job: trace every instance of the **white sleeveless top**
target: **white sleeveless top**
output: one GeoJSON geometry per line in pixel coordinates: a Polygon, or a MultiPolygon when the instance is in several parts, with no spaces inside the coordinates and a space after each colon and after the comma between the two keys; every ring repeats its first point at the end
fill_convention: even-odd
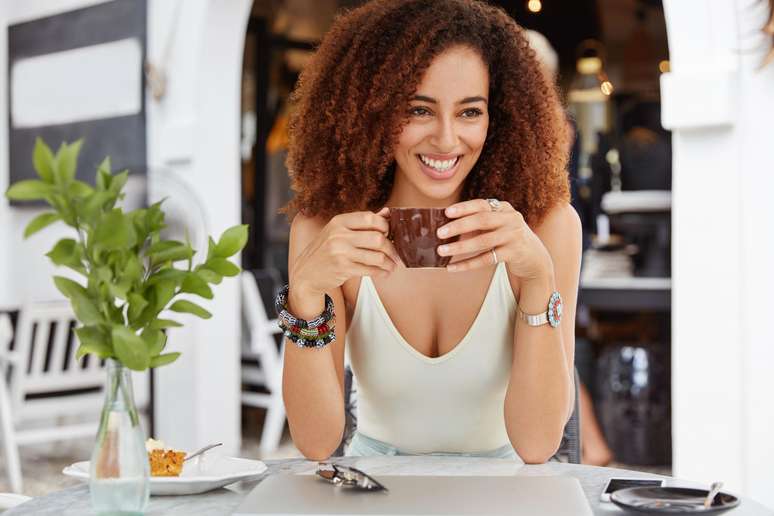
{"type": "Polygon", "coordinates": [[[516,303],[503,262],[497,266],[479,313],[465,336],[451,351],[436,358],[427,357],[416,350],[402,337],[390,318],[370,277],[364,276],[361,281],[354,314],[346,334],[346,355],[357,381],[358,431],[366,436],[388,443],[407,453],[457,452],[463,453],[492,450],[510,443],[505,427],[504,404],[511,368],[516,303]]]}

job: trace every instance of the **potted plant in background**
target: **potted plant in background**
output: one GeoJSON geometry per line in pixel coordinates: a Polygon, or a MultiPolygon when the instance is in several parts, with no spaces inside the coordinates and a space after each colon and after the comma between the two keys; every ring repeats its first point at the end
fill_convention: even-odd
{"type": "Polygon", "coordinates": [[[211,285],[220,283],[222,278],[239,275],[240,267],[227,260],[241,251],[247,240],[247,226],[239,225],[227,229],[217,242],[210,237],[206,258],[194,266],[194,251],[188,242],[163,239],[160,234],[165,227],[162,202],[126,213],[118,206],[129,171],[112,174],[109,157],[98,166],[94,186],[76,179],[76,169],[81,140],[71,144],[63,143],[56,154],[39,138],[33,151],[33,165],[40,179],[18,181],[5,193],[9,199],[22,201],[45,200],[53,209],[34,218],[25,229],[25,238],[50,225],[60,221],[74,229],[74,238],[60,239],[47,255],[55,265],[67,267],[82,277],[82,283],[63,276],[54,276],[55,286],[70,302],[80,326],[74,330],[79,342],[77,360],[88,354],[107,361],[106,394],[90,468],[90,491],[96,512],[143,512],[149,497],[149,467],[143,435],[134,401],[129,370],[140,371],[173,363],[181,353],[165,351],[166,329],[182,325],[166,316],[167,312],[188,313],[206,319],[212,315],[202,307],[178,296],[191,295],[213,299],[211,285]]]}

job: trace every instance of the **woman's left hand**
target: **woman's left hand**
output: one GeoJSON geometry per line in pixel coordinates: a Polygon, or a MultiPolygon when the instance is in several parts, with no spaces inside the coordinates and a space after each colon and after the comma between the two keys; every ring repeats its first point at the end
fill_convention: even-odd
{"type": "Polygon", "coordinates": [[[500,201],[498,210],[494,211],[486,199],[475,199],[457,203],[446,208],[445,213],[448,218],[455,219],[438,229],[438,236],[442,239],[473,232],[481,233],[470,238],[439,246],[438,252],[441,256],[475,254],[473,257],[448,265],[447,269],[452,272],[462,271],[494,265],[495,260],[492,250],[494,249],[498,262],[505,262],[511,274],[526,280],[544,279],[553,275],[553,263],[549,253],[539,238],[526,223],[522,215],[506,201],[500,201]]]}

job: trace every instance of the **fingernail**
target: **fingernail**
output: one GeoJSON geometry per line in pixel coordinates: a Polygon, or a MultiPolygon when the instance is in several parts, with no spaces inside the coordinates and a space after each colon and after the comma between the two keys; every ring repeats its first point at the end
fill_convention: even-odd
{"type": "Polygon", "coordinates": [[[442,238],[447,236],[449,232],[448,228],[440,228],[437,232],[438,236],[442,238]]]}
{"type": "Polygon", "coordinates": [[[452,215],[456,214],[457,210],[457,209],[453,207],[449,207],[446,211],[447,215],[452,215]]]}
{"type": "Polygon", "coordinates": [[[450,272],[454,272],[457,271],[457,266],[452,264],[447,266],[447,270],[450,272]]]}
{"type": "Polygon", "coordinates": [[[444,245],[442,245],[438,247],[438,253],[442,255],[445,255],[448,251],[448,246],[444,245]]]}

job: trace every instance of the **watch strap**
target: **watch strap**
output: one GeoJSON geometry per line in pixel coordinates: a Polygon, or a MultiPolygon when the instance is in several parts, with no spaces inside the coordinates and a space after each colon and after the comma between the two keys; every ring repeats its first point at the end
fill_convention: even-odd
{"type": "Polygon", "coordinates": [[[558,291],[554,291],[550,297],[547,310],[538,314],[527,314],[517,304],[516,307],[519,318],[530,326],[541,326],[548,323],[551,327],[558,327],[561,321],[562,311],[563,305],[561,297],[558,291]]]}

